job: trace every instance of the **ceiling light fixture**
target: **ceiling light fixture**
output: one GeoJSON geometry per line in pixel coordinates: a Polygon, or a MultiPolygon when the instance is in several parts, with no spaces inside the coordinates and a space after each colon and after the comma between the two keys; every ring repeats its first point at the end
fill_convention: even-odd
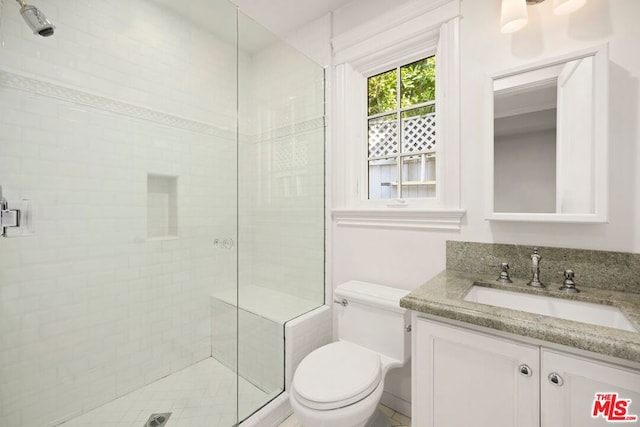
{"type": "MultiPolygon", "coordinates": [[[[532,5],[543,2],[545,0],[502,0],[501,7],[501,15],[500,24],[502,33],[513,33],[523,28],[527,24],[528,20],[527,5],[532,5]]],[[[566,15],[574,12],[584,6],[587,0],[553,0],[552,8],[555,15],[566,15]]]]}

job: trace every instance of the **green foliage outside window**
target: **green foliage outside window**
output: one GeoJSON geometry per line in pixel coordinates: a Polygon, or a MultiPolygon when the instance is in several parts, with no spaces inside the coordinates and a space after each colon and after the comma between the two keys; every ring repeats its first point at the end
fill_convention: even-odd
{"type": "MultiPolygon", "coordinates": [[[[400,89],[401,107],[405,107],[435,100],[435,55],[400,67],[400,89]]],[[[397,70],[396,69],[368,78],[368,114],[373,115],[397,109],[397,70]]]]}
{"type": "Polygon", "coordinates": [[[396,69],[368,78],[368,114],[371,115],[377,114],[396,109],[397,103],[396,93],[397,91],[397,72],[396,69]]]}

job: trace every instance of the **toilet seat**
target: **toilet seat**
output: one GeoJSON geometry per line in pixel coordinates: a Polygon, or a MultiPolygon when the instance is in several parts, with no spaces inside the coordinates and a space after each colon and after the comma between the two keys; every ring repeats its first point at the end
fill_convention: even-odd
{"type": "Polygon", "coordinates": [[[373,392],[379,384],[382,378],[382,369],[380,357],[377,353],[356,345],[345,342],[335,342],[324,346],[312,352],[301,362],[296,370],[292,385],[292,389],[300,403],[311,409],[328,410],[348,406],[365,398],[373,392]]]}

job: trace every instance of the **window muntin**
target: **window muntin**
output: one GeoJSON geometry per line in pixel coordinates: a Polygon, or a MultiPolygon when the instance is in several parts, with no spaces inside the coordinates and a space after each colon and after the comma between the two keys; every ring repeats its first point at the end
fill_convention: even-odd
{"type": "Polygon", "coordinates": [[[436,109],[435,56],[431,56],[367,78],[368,100],[368,199],[417,198],[433,198],[436,194],[435,168],[436,164],[436,109]]]}

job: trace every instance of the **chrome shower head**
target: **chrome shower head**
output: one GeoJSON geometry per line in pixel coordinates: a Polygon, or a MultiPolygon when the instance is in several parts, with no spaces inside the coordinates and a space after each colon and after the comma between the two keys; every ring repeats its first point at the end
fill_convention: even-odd
{"type": "Polygon", "coordinates": [[[20,5],[20,13],[25,21],[34,33],[44,37],[48,37],[54,34],[55,27],[51,22],[37,7],[27,4],[22,0],[16,0],[20,5]]]}

